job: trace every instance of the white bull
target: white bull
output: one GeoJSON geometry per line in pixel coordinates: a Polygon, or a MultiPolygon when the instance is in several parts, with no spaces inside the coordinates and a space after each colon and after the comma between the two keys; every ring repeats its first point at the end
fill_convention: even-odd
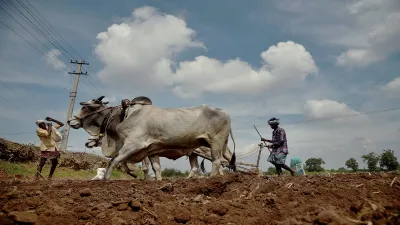
{"type": "MultiPolygon", "coordinates": [[[[191,170],[188,176],[188,178],[194,177],[192,176],[199,171],[198,157],[203,158],[202,165],[202,169],[204,173],[204,159],[211,160],[211,153],[210,148],[204,147],[202,146],[194,150],[192,154],[188,156],[190,164],[191,170]]],[[[144,173],[144,179],[148,178],[148,168],[150,163],[152,164],[152,168],[156,177],[159,173],[161,177],[161,169],[157,170],[156,171],[157,165],[153,166],[154,162],[151,162],[147,156],[142,162],[142,170],[144,173]]],[[[102,145],[102,137],[96,137],[90,136],[86,142],[85,146],[89,148],[98,147],[102,145]]],[[[231,159],[232,155],[228,145],[226,151],[221,160],[221,164],[224,166],[228,165],[231,159]]],[[[126,163],[129,162],[129,158],[126,162],[122,162],[121,164],[125,171],[127,173],[135,178],[137,176],[133,174],[129,168],[126,163]]],[[[222,168],[221,167],[218,174],[223,175],[222,168]]],[[[167,153],[162,155],[158,155],[160,156],[168,158],[167,153]]],[[[156,157],[158,156],[154,156],[153,159],[156,157]]]]}
{"type": "MultiPolygon", "coordinates": [[[[190,155],[197,148],[201,146],[210,148],[211,154],[212,167],[211,176],[215,176],[220,168],[222,156],[226,151],[229,135],[231,136],[234,146],[234,150],[230,164],[230,168],[235,170],[235,143],[231,129],[231,122],[229,114],[219,109],[203,105],[197,107],[177,108],[161,108],[151,105],[151,100],[143,96],[135,98],[129,109],[126,119],[116,125],[114,132],[108,133],[108,126],[113,117],[116,107],[108,107],[101,101],[105,96],[85,102],[81,102],[82,107],[80,111],[68,120],[68,124],[75,129],[84,128],[91,136],[97,136],[105,129],[108,136],[112,137],[103,142],[102,151],[107,157],[112,157],[103,180],[108,180],[113,170],[117,164],[128,160],[133,163],[138,163],[147,157],[154,160],[156,166],[160,169],[158,156],[168,153],[168,157],[178,158],[184,155],[190,155]]],[[[156,179],[161,181],[161,175],[156,179]]]]}

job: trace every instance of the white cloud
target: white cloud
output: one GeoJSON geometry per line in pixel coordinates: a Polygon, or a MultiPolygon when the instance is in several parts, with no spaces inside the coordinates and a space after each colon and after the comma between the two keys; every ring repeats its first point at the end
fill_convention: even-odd
{"type": "Polygon", "coordinates": [[[97,37],[99,41],[94,52],[105,65],[104,69],[100,73],[100,77],[110,82],[132,88],[161,88],[167,86],[172,87],[175,94],[185,98],[197,97],[205,92],[222,93],[259,94],[264,91],[276,88],[301,86],[306,77],[312,74],[316,74],[318,70],[310,53],[301,45],[291,41],[281,42],[270,47],[260,55],[262,59],[262,67],[254,68],[248,63],[237,58],[225,62],[205,56],[198,56],[192,61],[175,62],[175,56],[188,48],[204,46],[201,42],[194,40],[195,31],[187,27],[186,22],[182,19],[172,15],[163,14],[152,7],[143,7],[134,10],[132,18],[125,19],[124,23],[111,25],[106,32],[99,33],[97,37]]]}
{"type": "MultiPolygon", "coordinates": [[[[398,41],[400,38],[400,29],[398,25],[400,22],[400,13],[388,13],[386,17],[381,21],[375,24],[373,24],[369,31],[363,32],[365,40],[367,44],[364,48],[360,48],[350,47],[348,50],[337,57],[337,65],[341,66],[352,67],[363,67],[375,62],[381,61],[387,57],[392,53],[400,50],[400,45],[398,41]]],[[[364,17],[369,15],[359,15],[359,20],[364,19],[364,17]]],[[[362,26],[371,26],[371,24],[364,24],[364,21],[362,26]]]]}
{"type": "Polygon", "coordinates": [[[67,69],[67,67],[64,62],[59,59],[62,54],[58,49],[52,49],[45,54],[46,55],[45,59],[48,64],[53,66],[53,68],[59,70],[63,70],[67,69]]]}
{"type": "Polygon", "coordinates": [[[302,85],[307,76],[317,73],[318,70],[310,53],[301,45],[288,40],[287,42],[280,42],[276,45],[271,46],[265,51],[260,54],[263,61],[261,68],[253,68],[246,62],[239,59],[234,59],[224,62],[204,56],[198,56],[192,61],[181,62],[174,76],[175,86],[173,91],[180,96],[185,97],[195,97],[203,92],[222,93],[251,94],[260,94],[268,90],[297,86],[302,85]]]}
{"type": "Polygon", "coordinates": [[[381,87],[381,90],[385,92],[387,94],[392,97],[399,98],[400,98],[400,77],[398,77],[396,78],[385,85],[381,87]]]}
{"type": "Polygon", "coordinates": [[[97,35],[98,43],[95,48],[94,52],[104,64],[104,69],[100,72],[99,76],[107,82],[118,84],[131,88],[136,88],[159,87],[170,83],[169,76],[172,72],[173,62],[174,57],[179,53],[188,48],[200,47],[204,47],[201,42],[194,40],[195,31],[189,28],[184,20],[175,16],[164,14],[151,7],[141,7],[133,11],[131,18],[125,19],[124,23],[111,25],[105,32],[102,32],[97,35]]]}
{"type": "Polygon", "coordinates": [[[382,61],[394,53],[400,50],[400,26],[398,26],[400,19],[400,1],[396,0],[356,0],[349,3],[345,1],[331,1],[327,0],[313,1],[298,1],[282,0],[277,3],[278,10],[282,10],[288,13],[281,15],[273,14],[275,18],[269,18],[271,22],[278,20],[285,24],[284,27],[293,33],[316,37],[321,43],[339,46],[346,48],[342,52],[336,55],[336,65],[343,67],[364,67],[376,62],[382,61]]]}
{"type": "MultiPolygon", "coordinates": [[[[336,101],[325,99],[321,100],[309,100],[305,103],[304,107],[306,116],[312,119],[321,119],[346,116],[360,114],[360,112],[356,112],[358,111],[352,109],[344,103],[341,103],[336,101]]],[[[356,117],[358,121],[361,119],[363,120],[367,118],[365,115],[360,115],[356,117]]],[[[342,118],[337,118],[333,119],[336,122],[342,122],[346,119],[342,118]]],[[[348,122],[348,119],[345,121],[348,122]]]]}

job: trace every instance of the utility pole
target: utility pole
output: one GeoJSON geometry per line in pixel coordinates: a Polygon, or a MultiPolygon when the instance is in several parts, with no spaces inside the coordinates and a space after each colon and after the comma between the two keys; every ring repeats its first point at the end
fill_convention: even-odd
{"type": "Polygon", "coordinates": [[[73,117],[72,116],[75,100],[76,98],[79,81],[80,75],[87,75],[87,71],[86,73],[82,73],[82,65],[88,65],[90,64],[82,60],[80,62],[71,60],[71,62],[69,63],[77,64],[78,70],[77,72],[73,71],[74,72],[69,72],[69,74],[74,74],[75,76],[74,84],[73,89],[70,93],[70,104],[66,119],[64,133],[63,131],[62,138],[61,151],[67,152],[66,151],[68,142],[69,132],[70,127],[67,122],[69,118],[73,117]]]}

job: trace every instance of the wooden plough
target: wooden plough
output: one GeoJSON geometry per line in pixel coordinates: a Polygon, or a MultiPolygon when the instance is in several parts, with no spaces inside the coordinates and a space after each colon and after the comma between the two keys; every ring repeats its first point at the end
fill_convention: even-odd
{"type": "MultiPolygon", "coordinates": [[[[259,148],[257,160],[257,163],[255,164],[239,162],[236,163],[236,167],[238,172],[253,174],[255,174],[259,175],[261,172],[259,169],[259,164],[260,160],[261,152],[264,147],[267,147],[269,151],[271,151],[266,143],[265,142],[263,143],[258,144],[259,148]],[[252,167],[250,168],[246,168],[246,166],[248,167],[252,167]]],[[[212,161],[211,158],[201,153],[197,152],[195,153],[198,155],[204,158],[201,163],[201,165],[200,167],[203,173],[206,173],[204,165],[204,159],[208,159],[208,160],[212,161]]],[[[223,162],[221,166],[226,167],[230,164],[229,163],[223,162]]],[[[254,127],[259,135],[261,137],[262,137],[255,125],[254,127]]]]}

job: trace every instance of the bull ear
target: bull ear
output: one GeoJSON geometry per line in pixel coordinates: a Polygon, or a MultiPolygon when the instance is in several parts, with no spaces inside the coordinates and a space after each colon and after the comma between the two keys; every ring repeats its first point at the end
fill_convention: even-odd
{"type": "Polygon", "coordinates": [[[80,105],[84,106],[91,105],[89,103],[85,102],[80,102],[80,105]]]}
{"type": "Polygon", "coordinates": [[[108,102],[103,102],[104,105],[108,104],[110,102],[106,101],[108,102]]]}

